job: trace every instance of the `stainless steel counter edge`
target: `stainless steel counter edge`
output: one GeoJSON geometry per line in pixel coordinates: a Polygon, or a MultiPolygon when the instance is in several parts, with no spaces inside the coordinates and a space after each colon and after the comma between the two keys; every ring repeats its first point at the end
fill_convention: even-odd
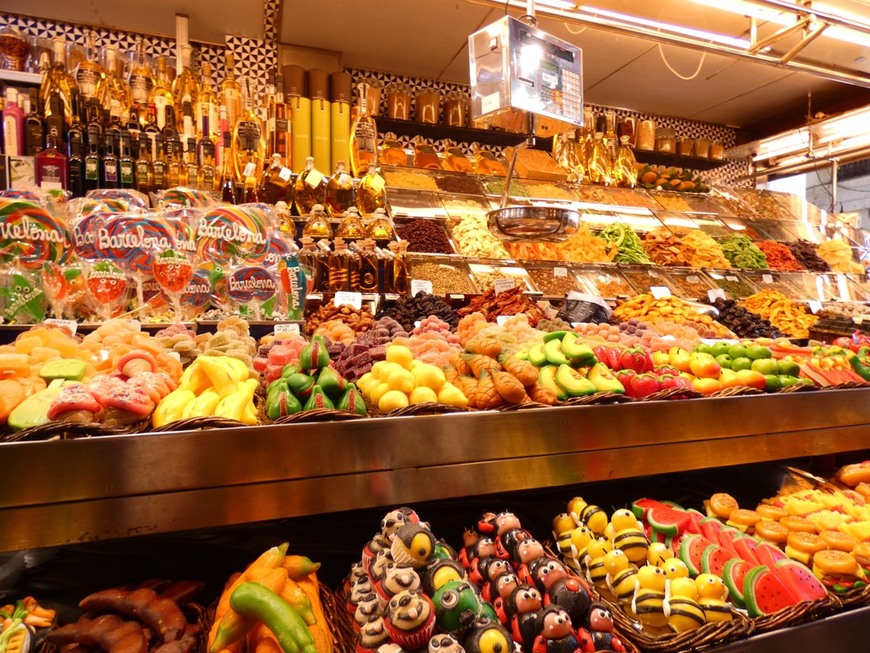
{"type": "Polygon", "coordinates": [[[72,441],[5,444],[0,449],[5,472],[0,479],[0,551],[208,527],[382,505],[553,486],[870,448],[870,388],[810,393],[541,409],[509,413],[477,413],[306,424],[98,438],[72,441]]]}

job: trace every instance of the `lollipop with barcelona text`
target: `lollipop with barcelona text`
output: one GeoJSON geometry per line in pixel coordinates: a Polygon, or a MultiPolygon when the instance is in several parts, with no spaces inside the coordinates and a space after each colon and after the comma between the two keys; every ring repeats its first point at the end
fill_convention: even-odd
{"type": "Polygon", "coordinates": [[[239,307],[240,313],[253,315],[255,319],[261,319],[264,314],[270,314],[273,309],[277,288],[275,277],[271,272],[262,266],[252,266],[240,265],[231,270],[226,279],[227,294],[232,303],[239,307]]]}
{"type": "Polygon", "coordinates": [[[190,255],[176,250],[167,249],[156,256],[153,262],[153,272],[154,278],[170,301],[173,311],[175,321],[182,321],[182,310],[181,297],[195,273],[194,265],[190,255]]]}
{"type": "Polygon", "coordinates": [[[105,321],[111,319],[113,315],[119,312],[127,300],[129,285],[129,279],[125,272],[111,261],[103,260],[92,264],[87,268],[86,277],[86,285],[89,295],[89,299],[96,313],[105,321]]]}

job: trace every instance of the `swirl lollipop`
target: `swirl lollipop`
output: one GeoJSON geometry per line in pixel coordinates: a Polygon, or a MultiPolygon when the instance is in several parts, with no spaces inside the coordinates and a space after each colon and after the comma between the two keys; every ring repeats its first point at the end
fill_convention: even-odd
{"type": "Polygon", "coordinates": [[[162,191],[158,203],[162,207],[176,206],[189,207],[208,207],[214,205],[214,200],[209,192],[187,187],[177,187],[162,191]]]}
{"type": "Polygon", "coordinates": [[[0,262],[9,263],[14,261],[17,265],[26,269],[39,270],[44,263],[61,261],[64,251],[70,247],[70,235],[64,221],[58,218],[41,206],[33,202],[4,198],[0,198],[0,262]]]}
{"type": "Polygon", "coordinates": [[[88,192],[86,196],[89,199],[99,201],[110,210],[115,210],[121,212],[144,212],[148,210],[149,204],[147,196],[140,192],[132,189],[97,189],[88,192]]]}
{"type": "Polygon", "coordinates": [[[268,216],[258,208],[252,207],[227,205],[212,208],[205,213],[197,228],[198,243],[197,253],[202,260],[225,265],[235,258],[246,260],[257,260],[267,253],[268,216]]]}
{"type": "Polygon", "coordinates": [[[277,291],[277,286],[274,275],[268,270],[261,266],[237,266],[230,274],[227,279],[227,293],[230,300],[240,306],[247,306],[249,310],[253,309],[256,319],[261,319],[263,306],[267,302],[274,299],[277,291]]]}
{"type": "Polygon", "coordinates": [[[181,296],[181,304],[186,309],[191,309],[186,312],[198,317],[210,302],[212,289],[208,271],[201,268],[195,271],[192,278],[185,288],[181,296]]]}

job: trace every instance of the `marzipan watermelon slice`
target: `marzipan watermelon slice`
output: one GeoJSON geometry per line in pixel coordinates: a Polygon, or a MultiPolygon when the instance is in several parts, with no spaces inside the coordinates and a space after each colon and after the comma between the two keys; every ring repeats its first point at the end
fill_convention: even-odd
{"type": "Polygon", "coordinates": [[[766,561],[760,559],[755,552],[760,543],[751,536],[736,537],[732,542],[738,555],[752,565],[765,565],[766,561]]]}
{"type": "Polygon", "coordinates": [[[738,556],[740,555],[734,544],[734,540],[740,537],[744,537],[744,535],[738,530],[731,527],[725,527],[718,533],[718,542],[722,547],[738,556]]]}
{"type": "Polygon", "coordinates": [[[703,573],[708,573],[713,574],[721,578],[725,563],[736,556],[733,553],[718,545],[713,544],[704,549],[701,558],[701,568],[703,573]]]}
{"type": "Polygon", "coordinates": [[[751,564],[739,558],[730,558],[725,564],[722,573],[723,582],[728,590],[732,602],[739,607],[745,607],[743,588],[746,575],[751,568],[751,564]]]}
{"type": "Polygon", "coordinates": [[[699,525],[702,535],[709,540],[715,542],[719,542],[719,532],[724,528],[724,524],[717,519],[707,517],[700,521],[699,525]]]}
{"type": "Polygon", "coordinates": [[[687,531],[693,533],[701,534],[700,522],[707,517],[695,509],[688,509],[686,512],[690,519],[689,523],[685,526],[687,531]]]}
{"type": "Polygon", "coordinates": [[[645,520],[647,511],[652,507],[662,505],[660,501],[648,498],[642,498],[632,502],[631,509],[637,519],[641,520],[645,520]]]}
{"type": "Polygon", "coordinates": [[[759,563],[767,566],[772,569],[782,560],[788,559],[784,552],[772,544],[765,542],[760,542],[754,548],[754,553],[759,563]]]}
{"type": "Polygon", "coordinates": [[[774,572],[794,594],[802,600],[811,601],[827,597],[827,590],[818,578],[804,565],[796,561],[784,558],[775,564],[774,572]]]}
{"type": "Polygon", "coordinates": [[[765,566],[758,566],[751,569],[746,575],[744,582],[744,598],[747,611],[752,618],[775,612],[798,602],[799,598],[793,595],[791,591],[779,577],[765,566]]]}
{"type": "Polygon", "coordinates": [[[687,525],[691,520],[690,516],[683,510],[679,510],[669,505],[661,504],[660,505],[651,507],[647,510],[646,517],[649,524],[653,529],[667,536],[673,537],[684,531],[687,525]]]}
{"type": "Polygon", "coordinates": [[[701,535],[691,534],[685,537],[681,542],[679,548],[678,557],[687,565],[690,575],[694,577],[701,573],[701,564],[703,552],[710,546],[715,546],[715,543],[708,540],[701,535]]]}

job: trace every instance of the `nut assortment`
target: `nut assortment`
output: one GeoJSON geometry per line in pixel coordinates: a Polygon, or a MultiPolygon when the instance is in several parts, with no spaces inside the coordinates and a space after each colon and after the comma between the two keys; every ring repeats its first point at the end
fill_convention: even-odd
{"type": "Polygon", "coordinates": [[[464,294],[474,292],[469,276],[461,268],[451,265],[427,261],[411,261],[411,278],[432,281],[433,294],[442,295],[451,293],[464,294]]]}
{"type": "Polygon", "coordinates": [[[546,295],[551,296],[564,296],[569,292],[578,290],[578,286],[573,275],[569,272],[564,276],[556,276],[553,269],[545,268],[528,268],[527,271],[535,287],[546,295]]]}
{"type": "Polygon", "coordinates": [[[333,320],[339,320],[343,322],[357,333],[363,333],[373,326],[375,319],[371,313],[362,309],[356,309],[347,305],[337,306],[332,303],[323,304],[306,319],[306,330],[309,334],[313,334],[321,323],[333,320]]]}

